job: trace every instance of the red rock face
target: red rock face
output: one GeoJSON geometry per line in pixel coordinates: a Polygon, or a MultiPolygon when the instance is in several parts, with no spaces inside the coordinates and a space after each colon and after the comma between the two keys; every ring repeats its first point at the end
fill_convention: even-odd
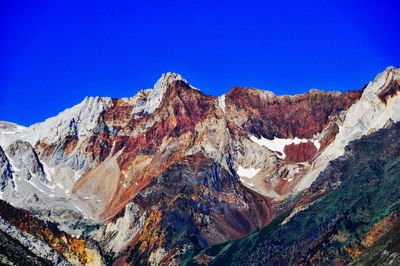
{"type": "Polygon", "coordinates": [[[291,138],[295,137],[304,138],[311,138],[317,133],[321,132],[327,124],[330,116],[348,108],[361,97],[362,91],[354,91],[343,93],[334,93],[318,91],[313,91],[303,94],[291,96],[285,96],[265,95],[268,93],[257,90],[241,88],[235,87],[226,96],[227,110],[233,115],[229,116],[233,118],[241,113],[248,117],[247,121],[244,124],[244,128],[250,133],[258,137],[261,136],[271,139],[275,136],[281,138],[291,138]]]}
{"type": "Polygon", "coordinates": [[[286,145],[284,148],[284,153],[286,154],[285,161],[286,162],[290,163],[294,163],[310,161],[314,157],[318,150],[317,149],[314,144],[310,141],[303,143],[286,145]]]}

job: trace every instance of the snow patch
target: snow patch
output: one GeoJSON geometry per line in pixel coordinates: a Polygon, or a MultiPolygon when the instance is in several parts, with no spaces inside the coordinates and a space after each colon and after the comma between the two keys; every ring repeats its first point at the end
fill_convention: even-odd
{"type": "Polygon", "coordinates": [[[306,143],[310,141],[312,142],[317,149],[318,151],[320,148],[320,144],[318,140],[312,139],[299,139],[301,138],[288,139],[278,138],[276,137],[272,140],[267,139],[262,137],[259,140],[258,138],[254,136],[250,136],[250,139],[254,142],[269,149],[269,150],[274,151],[279,153],[281,154],[277,156],[281,159],[285,158],[284,148],[286,145],[295,144],[306,143]]]}
{"type": "Polygon", "coordinates": [[[237,174],[241,177],[245,177],[250,179],[254,177],[260,170],[261,169],[249,168],[244,168],[241,166],[239,166],[237,172],[237,174]]]}

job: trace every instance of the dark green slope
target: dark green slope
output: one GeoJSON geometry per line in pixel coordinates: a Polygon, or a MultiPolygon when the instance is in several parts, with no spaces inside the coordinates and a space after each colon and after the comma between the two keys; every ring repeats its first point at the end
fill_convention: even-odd
{"type": "Polygon", "coordinates": [[[296,264],[313,265],[339,265],[351,263],[364,265],[379,264],[386,264],[390,261],[396,262],[400,248],[399,225],[400,218],[397,212],[400,208],[400,123],[388,129],[383,129],[369,136],[353,142],[347,147],[345,155],[331,162],[330,166],[322,173],[309,189],[302,194],[297,205],[312,204],[305,210],[295,215],[285,224],[280,224],[288,214],[281,214],[266,227],[244,238],[214,246],[201,250],[191,250],[186,253],[182,263],[188,265],[198,264],[221,265],[292,265],[296,264]],[[369,233],[375,240],[366,245],[366,237],[369,233]],[[381,230],[370,231],[375,227],[381,224],[381,230]]]}

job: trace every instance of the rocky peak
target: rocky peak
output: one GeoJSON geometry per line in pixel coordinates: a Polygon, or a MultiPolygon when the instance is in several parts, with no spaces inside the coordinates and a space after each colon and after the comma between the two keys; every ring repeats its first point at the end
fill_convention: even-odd
{"type": "Polygon", "coordinates": [[[387,104],[387,101],[391,98],[398,94],[400,90],[400,69],[398,69],[394,67],[388,67],[385,71],[383,77],[380,78],[384,80],[384,85],[380,87],[376,93],[377,95],[384,104],[387,104]]]}
{"type": "Polygon", "coordinates": [[[152,89],[143,90],[139,91],[137,95],[133,98],[139,98],[135,100],[135,106],[132,113],[136,116],[139,116],[143,114],[150,114],[154,112],[160,105],[165,96],[168,92],[168,88],[169,88],[179,82],[184,83],[188,88],[197,89],[191,86],[190,86],[188,82],[179,74],[171,72],[163,73],[152,89]]]}
{"type": "Polygon", "coordinates": [[[188,84],[188,82],[179,74],[171,72],[166,72],[168,73],[163,73],[159,79],[155,84],[154,86],[154,90],[158,91],[161,90],[167,86],[173,84],[174,82],[181,81],[188,84]]]}
{"type": "Polygon", "coordinates": [[[369,83],[365,90],[365,94],[373,93],[374,94],[380,94],[387,88],[389,84],[396,81],[399,82],[400,78],[400,69],[393,66],[389,66],[382,72],[376,76],[374,80],[369,83]]]}
{"type": "Polygon", "coordinates": [[[35,124],[27,128],[19,126],[13,127],[13,131],[7,130],[7,132],[0,130],[0,143],[5,149],[13,142],[19,139],[30,142],[34,147],[39,142],[54,143],[69,136],[78,136],[88,135],[95,130],[95,128],[99,126],[99,118],[101,113],[112,105],[112,99],[108,97],[86,97],[82,102],[61,112],[56,116],[47,119],[43,122],[35,124]]]}
{"type": "Polygon", "coordinates": [[[47,183],[47,181],[43,166],[39,159],[39,158],[35,151],[29,142],[24,141],[20,140],[17,140],[8,147],[6,151],[7,153],[13,161],[13,162],[18,169],[23,172],[22,174],[26,180],[30,180],[33,176],[37,176],[42,183],[47,183]]]}

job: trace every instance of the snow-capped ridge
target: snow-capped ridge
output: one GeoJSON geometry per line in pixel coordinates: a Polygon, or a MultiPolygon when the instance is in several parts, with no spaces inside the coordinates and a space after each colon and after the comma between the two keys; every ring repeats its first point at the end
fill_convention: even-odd
{"type": "Polygon", "coordinates": [[[297,144],[309,142],[309,141],[312,142],[317,149],[318,151],[320,148],[320,144],[318,140],[314,139],[302,139],[295,137],[297,138],[291,139],[286,139],[274,137],[274,139],[270,140],[263,137],[260,138],[260,139],[254,136],[250,136],[250,139],[254,142],[269,149],[269,150],[280,153],[277,156],[281,159],[285,159],[286,155],[284,151],[285,146],[292,144],[297,144]]]}

